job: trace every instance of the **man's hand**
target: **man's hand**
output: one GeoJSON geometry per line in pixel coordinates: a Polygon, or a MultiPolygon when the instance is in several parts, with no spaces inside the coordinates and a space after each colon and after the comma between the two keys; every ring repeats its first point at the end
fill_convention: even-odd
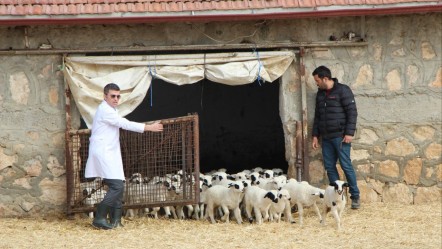
{"type": "Polygon", "coordinates": [[[353,138],[353,136],[349,135],[345,135],[342,141],[344,143],[351,143],[353,138]]]}
{"type": "Polygon", "coordinates": [[[318,137],[314,136],[313,139],[312,144],[312,148],[315,150],[319,148],[319,146],[318,137]]]}
{"type": "Polygon", "coordinates": [[[163,126],[159,121],[157,122],[156,122],[152,124],[145,124],[144,131],[160,132],[163,131],[163,126]]]}

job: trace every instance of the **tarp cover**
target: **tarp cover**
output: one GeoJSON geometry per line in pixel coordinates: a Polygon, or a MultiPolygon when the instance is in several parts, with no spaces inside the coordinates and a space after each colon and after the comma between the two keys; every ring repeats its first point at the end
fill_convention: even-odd
{"type": "Polygon", "coordinates": [[[283,74],[295,58],[294,52],[288,51],[274,51],[270,52],[243,52],[192,54],[176,55],[148,55],[126,56],[69,56],[65,57],[64,75],[80,113],[88,127],[91,128],[93,118],[96,109],[103,99],[103,87],[110,82],[116,83],[121,89],[121,98],[118,110],[120,115],[124,116],[132,112],[143,100],[149,89],[152,79],[156,78],[175,85],[193,84],[205,78],[211,81],[233,86],[251,83],[258,79],[273,82],[283,74]]]}

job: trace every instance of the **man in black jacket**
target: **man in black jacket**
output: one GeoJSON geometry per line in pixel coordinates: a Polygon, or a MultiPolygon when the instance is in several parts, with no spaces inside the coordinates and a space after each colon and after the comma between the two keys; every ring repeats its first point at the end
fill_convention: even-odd
{"type": "Polygon", "coordinates": [[[319,89],[317,93],[316,100],[315,114],[312,134],[313,138],[312,146],[315,150],[319,148],[318,138],[322,137],[322,151],[325,169],[330,182],[334,182],[340,179],[336,165],[338,159],[346,177],[348,183],[352,201],[351,208],[357,210],[360,206],[360,193],[357,184],[356,175],[350,157],[351,143],[356,130],[357,110],[353,94],[349,86],[339,83],[336,78],[332,78],[330,70],[324,66],[320,66],[314,70],[312,74],[319,89]]]}

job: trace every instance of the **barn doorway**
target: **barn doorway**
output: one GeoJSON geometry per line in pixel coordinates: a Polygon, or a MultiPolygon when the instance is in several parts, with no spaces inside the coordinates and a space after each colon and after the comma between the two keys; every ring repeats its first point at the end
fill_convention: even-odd
{"type": "Polygon", "coordinates": [[[143,101],[133,112],[126,116],[129,120],[138,121],[149,121],[184,116],[190,113],[198,113],[200,125],[200,171],[204,173],[224,167],[230,173],[235,173],[244,169],[250,169],[255,167],[270,168],[278,167],[286,170],[284,134],[279,111],[279,90],[280,84],[278,80],[272,83],[255,82],[250,84],[235,86],[230,86],[205,80],[200,81],[194,84],[179,86],[168,83],[158,79],[153,79],[152,85],[143,101]]]}

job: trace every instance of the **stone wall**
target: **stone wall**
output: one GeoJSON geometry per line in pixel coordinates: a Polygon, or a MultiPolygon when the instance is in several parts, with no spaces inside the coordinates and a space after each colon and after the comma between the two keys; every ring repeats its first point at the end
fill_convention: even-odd
{"type": "MultiPolygon", "coordinates": [[[[398,201],[409,204],[441,200],[442,174],[442,121],[442,68],[441,64],[442,46],[441,13],[422,15],[402,15],[390,17],[351,17],[312,19],[278,20],[262,22],[233,22],[75,26],[30,26],[25,40],[23,27],[0,27],[0,49],[22,49],[26,47],[37,49],[40,45],[50,43],[56,49],[81,49],[176,45],[218,44],[222,42],[239,43],[253,42],[260,43],[285,42],[316,42],[328,40],[330,35],[339,36],[345,32],[352,31],[358,34],[365,30],[367,46],[346,47],[342,46],[307,48],[304,60],[306,67],[308,120],[311,128],[316,87],[310,73],[319,65],[330,66],[335,77],[351,86],[355,94],[359,111],[358,130],[353,144],[352,159],[357,172],[363,201],[398,201]]],[[[0,54],[0,116],[0,216],[41,216],[65,212],[66,188],[64,153],[65,112],[64,84],[61,72],[62,54],[16,55],[0,54]]],[[[294,149],[295,122],[301,119],[301,89],[298,65],[296,61],[283,76],[280,98],[280,110],[286,137],[286,155],[288,163],[293,165],[296,153],[294,149]]],[[[317,185],[328,184],[322,164],[320,151],[310,151],[310,168],[311,182],[317,185]]],[[[79,127],[79,116],[73,104],[73,127],[79,127]]]]}
{"type": "MultiPolygon", "coordinates": [[[[326,48],[308,49],[304,59],[306,66],[309,128],[311,127],[314,110],[314,99],[317,89],[311,73],[318,65],[325,65],[331,68],[333,76],[351,87],[355,95],[359,113],[356,137],[353,143],[351,155],[362,193],[361,197],[363,202],[384,201],[398,201],[409,204],[436,201],[441,201],[442,165],[441,161],[442,151],[441,137],[442,103],[442,70],[441,59],[442,51],[441,36],[442,30],[433,30],[431,23],[441,21],[440,15],[435,15],[425,20],[424,15],[391,18],[366,18],[368,47],[326,48]]],[[[287,151],[294,147],[294,137],[296,130],[292,121],[301,119],[301,110],[298,106],[294,113],[289,106],[294,106],[293,99],[300,99],[300,79],[297,66],[292,66],[283,78],[284,89],[281,94],[284,105],[280,110],[286,110],[283,115],[289,140],[287,151]]],[[[310,151],[310,170],[311,182],[321,185],[328,183],[326,174],[324,170],[320,151],[310,151]]],[[[289,159],[294,163],[294,150],[289,159]]]]}
{"type": "Polygon", "coordinates": [[[0,88],[0,184],[0,216],[22,216],[28,213],[42,215],[63,211],[66,200],[66,186],[64,159],[64,134],[65,128],[64,93],[63,77],[58,67],[61,63],[61,56],[0,56],[0,77],[1,81],[0,88]]]}

